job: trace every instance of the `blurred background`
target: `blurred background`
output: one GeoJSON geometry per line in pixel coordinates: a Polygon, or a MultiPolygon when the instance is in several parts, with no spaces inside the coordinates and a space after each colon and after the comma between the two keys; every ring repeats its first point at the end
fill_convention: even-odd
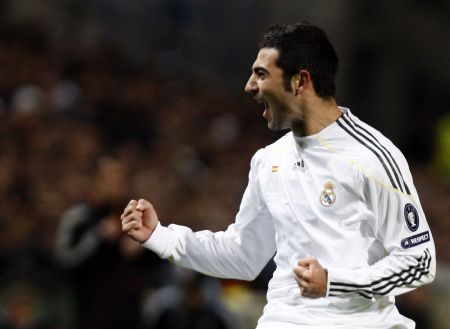
{"type": "Polygon", "coordinates": [[[121,235],[118,216],[130,198],[148,198],[153,202],[163,223],[187,224],[194,229],[223,230],[234,220],[246,182],[252,153],[281,136],[267,130],[261,107],[242,91],[257,53],[257,42],[268,25],[306,20],[324,28],[340,56],[337,100],[394,141],[407,157],[437,247],[438,271],[435,283],[398,298],[400,311],[417,321],[417,329],[450,328],[450,251],[448,215],[450,211],[450,115],[448,109],[450,78],[450,2],[442,0],[415,1],[251,0],[234,1],[174,0],[157,1],[141,0],[0,0],[0,329],[149,328],[193,329],[236,328],[253,329],[265,303],[265,292],[274,267],[271,262],[253,283],[213,279],[171,266],[121,235]]]}

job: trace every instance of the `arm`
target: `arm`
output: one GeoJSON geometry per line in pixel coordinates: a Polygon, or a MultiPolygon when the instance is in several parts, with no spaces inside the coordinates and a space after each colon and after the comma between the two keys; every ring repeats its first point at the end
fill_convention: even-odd
{"type": "Polygon", "coordinates": [[[126,223],[132,223],[125,214],[122,219],[124,231],[139,241],[144,241],[143,246],[157,253],[160,257],[169,259],[175,264],[213,276],[238,279],[251,280],[255,278],[274,254],[276,250],[275,239],[275,233],[271,217],[261,196],[258,178],[258,169],[263,151],[259,151],[252,159],[248,185],[244,194],[235,222],[225,232],[216,232],[206,231],[194,232],[186,226],[172,225],[165,227],[158,223],[156,213],[152,216],[145,217],[147,208],[138,208],[135,216],[139,217],[140,211],[145,219],[152,217],[148,226],[143,229],[137,224],[134,228],[126,223]]]}
{"type": "Polygon", "coordinates": [[[377,296],[394,296],[405,293],[433,281],[436,269],[435,249],[433,239],[416,191],[413,185],[409,170],[405,170],[408,174],[406,180],[411,189],[410,193],[404,193],[365,176],[363,177],[364,197],[368,208],[373,215],[372,222],[372,229],[375,235],[376,243],[384,249],[385,256],[370,266],[359,268],[333,268],[324,269],[315,258],[300,260],[294,270],[294,276],[300,287],[301,294],[306,297],[316,298],[326,296],[337,296],[346,297],[356,294],[367,299],[371,299],[377,296]]]}
{"type": "Polygon", "coordinates": [[[386,256],[367,268],[348,269],[340,268],[328,268],[329,296],[348,296],[348,294],[356,294],[369,299],[378,296],[394,296],[405,293],[433,281],[435,274],[436,266],[435,249],[432,235],[408,170],[403,170],[409,174],[405,178],[411,190],[410,194],[402,192],[376,182],[372,179],[365,177],[364,187],[364,194],[368,208],[373,214],[374,230],[377,241],[383,246],[386,256]]]}

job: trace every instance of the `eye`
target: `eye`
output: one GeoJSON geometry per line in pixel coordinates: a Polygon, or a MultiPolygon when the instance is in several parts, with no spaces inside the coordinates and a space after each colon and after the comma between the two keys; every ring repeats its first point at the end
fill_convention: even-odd
{"type": "Polygon", "coordinates": [[[265,79],[267,75],[265,71],[263,70],[256,70],[255,73],[258,77],[259,78],[261,79],[265,79]]]}

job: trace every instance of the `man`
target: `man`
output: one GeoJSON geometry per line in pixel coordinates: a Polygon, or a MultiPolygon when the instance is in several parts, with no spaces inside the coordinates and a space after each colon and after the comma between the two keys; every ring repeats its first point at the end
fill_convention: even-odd
{"type": "Polygon", "coordinates": [[[434,243],[405,159],[399,150],[379,132],[361,121],[347,109],[336,106],[334,81],[338,65],[336,53],[322,30],[306,23],[292,25],[273,27],[264,35],[245,90],[266,107],[263,114],[271,130],[288,129],[292,130],[274,143],[256,152],[251,162],[248,185],[235,221],[225,232],[192,232],[189,228],[175,225],[162,226],[152,205],[146,200],[131,200],[121,217],[123,231],[139,243],[177,264],[212,276],[253,280],[273,256],[277,267],[269,284],[267,296],[268,302],[256,329],[345,328],[414,328],[414,322],[400,315],[395,307],[394,296],[407,292],[433,280],[436,266],[434,243]],[[413,223],[408,220],[412,213],[417,220],[413,223]]]}

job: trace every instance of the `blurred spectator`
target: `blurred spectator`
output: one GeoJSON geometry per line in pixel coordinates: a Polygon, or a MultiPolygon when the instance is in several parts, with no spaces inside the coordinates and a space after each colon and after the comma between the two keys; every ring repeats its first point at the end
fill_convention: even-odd
{"type": "Polygon", "coordinates": [[[439,175],[443,178],[448,186],[450,186],[450,114],[448,113],[441,117],[437,124],[435,138],[436,138],[435,145],[434,155],[433,160],[433,164],[434,168],[439,175]]]}
{"type": "Polygon", "coordinates": [[[51,289],[48,285],[43,286],[42,283],[38,284],[35,279],[17,279],[17,278],[4,287],[0,294],[0,328],[5,329],[67,329],[72,328],[68,323],[68,306],[64,299],[66,295],[64,291],[59,289],[58,282],[53,282],[52,293],[45,289],[51,289]]]}
{"type": "Polygon", "coordinates": [[[221,287],[218,280],[187,270],[174,270],[179,273],[172,283],[153,292],[146,300],[144,304],[143,325],[144,329],[230,329],[239,327],[233,320],[221,300],[221,287]]]}
{"type": "Polygon", "coordinates": [[[122,235],[120,224],[120,212],[128,195],[126,187],[128,173],[126,164],[121,159],[103,158],[99,162],[97,172],[93,184],[90,198],[87,202],[76,205],[64,212],[59,228],[55,249],[56,256],[60,264],[67,270],[77,301],[77,310],[79,317],[78,328],[86,329],[91,328],[101,329],[138,328],[140,319],[140,294],[143,289],[157,284],[159,280],[160,260],[149,253],[145,253],[142,248],[122,235]]]}

